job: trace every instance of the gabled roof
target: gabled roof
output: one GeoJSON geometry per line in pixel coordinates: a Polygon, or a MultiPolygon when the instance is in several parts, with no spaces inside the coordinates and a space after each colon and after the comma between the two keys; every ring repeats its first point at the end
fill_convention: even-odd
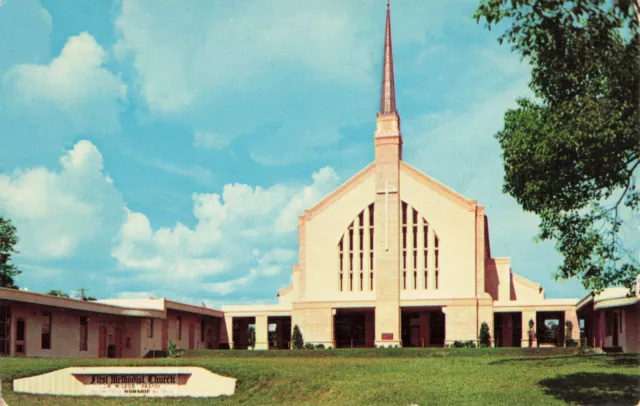
{"type": "Polygon", "coordinates": [[[471,200],[420,171],[404,161],[400,161],[400,168],[406,170],[408,174],[412,176],[444,197],[455,203],[471,210],[475,209],[477,202],[476,200],[471,200]]]}
{"type": "Polygon", "coordinates": [[[371,163],[332,192],[310,209],[305,210],[305,216],[312,216],[318,213],[331,203],[338,200],[361,182],[375,167],[375,163],[371,163]]]}

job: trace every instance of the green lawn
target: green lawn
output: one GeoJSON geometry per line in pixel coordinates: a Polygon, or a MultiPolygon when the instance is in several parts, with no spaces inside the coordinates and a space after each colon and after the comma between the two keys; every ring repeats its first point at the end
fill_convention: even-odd
{"type": "Polygon", "coordinates": [[[211,405],[223,404],[268,405],[308,404],[313,405],[515,405],[592,404],[637,405],[640,400],[640,362],[638,354],[603,355],[576,355],[573,349],[383,349],[377,350],[333,350],[257,352],[253,351],[203,351],[186,353],[184,358],[146,360],[34,359],[0,358],[0,376],[4,398],[9,406],[28,405],[146,405],[150,404],[211,405]],[[13,393],[11,381],[16,378],[34,375],[69,366],[130,365],[177,365],[202,366],[217,373],[239,379],[236,394],[230,398],[202,399],[187,398],[154,400],[150,399],[79,398],[25,395],[13,393]]]}

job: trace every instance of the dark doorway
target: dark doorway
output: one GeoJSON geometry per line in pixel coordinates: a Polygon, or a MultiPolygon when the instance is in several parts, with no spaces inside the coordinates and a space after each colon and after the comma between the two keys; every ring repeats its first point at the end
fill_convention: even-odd
{"type": "Polygon", "coordinates": [[[614,312],[613,317],[613,325],[612,346],[614,347],[618,347],[619,345],[619,314],[614,312]]]}
{"type": "Polygon", "coordinates": [[[494,313],[494,341],[496,347],[522,347],[522,312],[506,312],[504,313],[494,313]]]}
{"type": "Polygon", "coordinates": [[[269,349],[290,349],[291,331],[291,316],[281,316],[279,317],[268,317],[268,335],[269,349]]]}
{"type": "Polygon", "coordinates": [[[6,356],[10,355],[10,324],[11,326],[10,310],[9,306],[0,306],[0,356],[6,356]]]}
{"type": "Polygon", "coordinates": [[[15,353],[16,356],[26,356],[26,321],[22,318],[18,318],[16,321],[16,330],[15,353]]]}
{"type": "Polygon", "coordinates": [[[334,317],[334,337],[337,348],[373,348],[375,337],[374,310],[348,309],[338,309],[334,317]]]}
{"type": "Polygon", "coordinates": [[[440,347],[444,346],[445,338],[445,318],[441,307],[425,308],[416,307],[414,308],[403,308],[401,315],[401,335],[403,347],[440,347]]]}
{"type": "Polygon", "coordinates": [[[446,334],[445,327],[445,314],[441,311],[430,312],[430,321],[429,325],[430,333],[429,331],[430,339],[430,346],[434,347],[444,347],[446,334]]]}
{"type": "Polygon", "coordinates": [[[255,329],[255,317],[233,317],[233,348],[236,349],[245,350],[249,348],[249,329],[255,329]]]}
{"type": "Polygon", "coordinates": [[[538,345],[547,345],[564,346],[565,324],[565,313],[561,311],[555,312],[537,312],[536,317],[536,328],[538,345]]]}

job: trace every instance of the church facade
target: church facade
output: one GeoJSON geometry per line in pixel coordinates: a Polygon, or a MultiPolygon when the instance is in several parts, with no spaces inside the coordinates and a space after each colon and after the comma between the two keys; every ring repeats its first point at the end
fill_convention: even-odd
{"type": "Polygon", "coordinates": [[[380,107],[373,142],[376,160],[299,217],[299,263],[293,266],[292,284],[278,292],[278,305],[242,306],[223,306],[228,340],[231,348],[246,348],[248,326],[255,326],[256,349],[286,348],[292,325],[298,325],[306,341],[330,347],[442,346],[459,341],[478,341],[481,324],[487,323],[496,346],[529,346],[530,330],[539,333],[550,325],[557,324],[556,333],[546,341],[557,341],[565,336],[565,321],[572,321],[571,336],[578,341],[580,332],[576,311],[577,299],[546,299],[540,285],[513,273],[509,258],[492,257],[488,221],[484,206],[463,196],[412,167],[402,159],[403,140],[400,116],[396,108],[390,12],[387,8],[380,107]]]}

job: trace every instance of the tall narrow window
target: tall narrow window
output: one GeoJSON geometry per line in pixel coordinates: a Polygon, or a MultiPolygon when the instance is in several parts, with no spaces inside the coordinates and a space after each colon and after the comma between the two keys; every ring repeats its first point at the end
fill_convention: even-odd
{"type": "Polygon", "coordinates": [[[359,255],[359,270],[362,271],[363,269],[363,260],[364,256],[363,252],[360,252],[359,255]]]}
{"type": "Polygon", "coordinates": [[[178,316],[177,319],[177,340],[181,340],[182,338],[182,320],[180,316],[178,316]]]}
{"type": "Polygon", "coordinates": [[[374,253],[372,252],[370,252],[370,270],[373,271],[374,267],[374,253]]]}
{"type": "Polygon", "coordinates": [[[428,247],[428,226],[426,225],[425,224],[423,228],[424,244],[424,248],[427,249],[428,247]]]}
{"type": "Polygon", "coordinates": [[[369,242],[369,249],[373,251],[374,247],[374,229],[372,226],[369,230],[369,237],[370,235],[369,242]]]}
{"type": "Polygon", "coordinates": [[[434,288],[438,290],[439,284],[439,240],[437,236],[435,236],[434,244],[435,258],[435,284],[434,288]]]}
{"type": "Polygon", "coordinates": [[[349,256],[349,270],[352,271],[353,271],[353,253],[350,253],[349,256]]]}
{"type": "Polygon", "coordinates": [[[349,250],[352,251],[353,251],[354,247],[354,231],[352,227],[349,231],[349,250]]]}
{"type": "Polygon", "coordinates": [[[205,321],[203,318],[200,323],[200,341],[203,342],[205,341],[205,321]]]}
{"type": "Polygon", "coordinates": [[[343,291],[343,274],[341,271],[339,278],[339,290],[342,291],[343,291]]]}
{"type": "Polygon", "coordinates": [[[406,261],[407,263],[406,258],[406,251],[403,251],[402,255],[403,257],[403,269],[406,269],[407,268],[406,261]]]}
{"type": "Polygon", "coordinates": [[[426,269],[424,272],[424,289],[427,290],[428,288],[428,272],[426,269]]]}
{"type": "Polygon", "coordinates": [[[52,320],[52,316],[51,312],[43,312],[42,315],[43,319],[42,320],[41,343],[41,349],[46,350],[51,350],[51,336],[52,320]]]}
{"type": "Polygon", "coordinates": [[[79,351],[88,351],[88,318],[86,317],[80,317],[80,332],[79,351]]]}
{"type": "Polygon", "coordinates": [[[153,338],[154,336],[154,319],[150,319],[147,332],[147,337],[149,338],[153,338]]]}
{"type": "Polygon", "coordinates": [[[363,251],[364,249],[364,229],[361,227],[358,234],[359,236],[359,243],[360,251],[363,251]]]}
{"type": "Polygon", "coordinates": [[[413,254],[413,268],[414,270],[417,269],[417,251],[414,251],[413,254]]]}
{"type": "Polygon", "coordinates": [[[363,275],[364,274],[360,273],[360,291],[364,290],[363,285],[363,280],[364,282],[363,276],[363,275]]]}
{"type": "Polygon", "coordinates": [[[403,233],[402,240],[402,245],[403,249],[406,249],[407,247],[407,231],[406,227],[403,227],[402,232],[403,233]]]}
{"type": "Polygon", "coordinates": [[[418,227],[414,225],[412,230],[413,234],[413,248],[416,249],[417,249],[418,240],[417,235],[418,237],[418,227]]]}
{"type": "Polygon", "coordinates": [[[373,291],[374,284],[373,279],[373,272],[370,272],[370,290],[373,291]]]}
{"type": "Polygon", "coordinates": [[[350,273],[350,291],[353,291],[353,273],[350,273]]]}
{"type": "Polygon", "coordinates": [[[373,226],[374,224],[374,204],[371,204],[369,207],[369,222],[370,226],[373,226]]]}
{"type": "Polygon", "coordinates": [[[413,274],[414,282],[414,289],[417,289],[417,271],[414,270],[413,274]]]}
{"type": "Polygon", "coordinates": [[[343,272],[343,255],[345,254],[341,253],[340,252],[339,259],[339,266],[340,272],[343,272]]]}
{"type": "Polygon", "coordinates": [[[407,224],[407,211],[408,207],[407,203],[403,202],[402,203],[402,224],[405,225],[407,224]]]}
{"type": "Polygon", "coordinates": [[[406,275],[407,275],[406,271],[403,271],[403,289],[406,290],[406,275]]]}

